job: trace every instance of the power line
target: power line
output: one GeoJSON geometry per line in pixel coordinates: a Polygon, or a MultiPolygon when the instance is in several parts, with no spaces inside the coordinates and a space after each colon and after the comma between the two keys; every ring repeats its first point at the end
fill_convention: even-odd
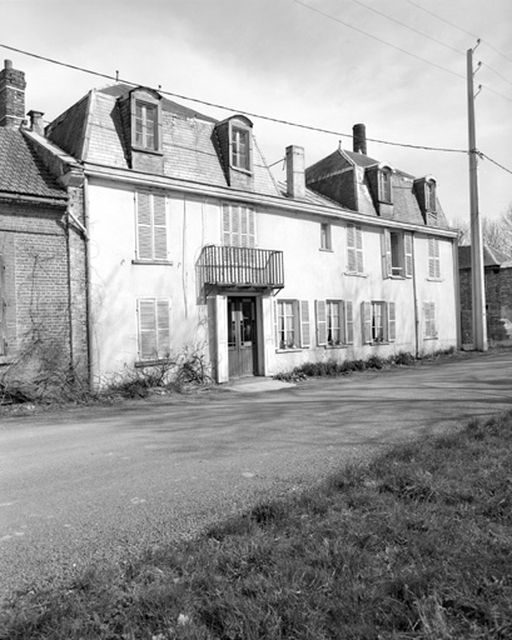
{"type": "MultiPolygon", "coordinates": [[[[479,37],[475,34],[462,28],[462,27],[451,22],[440,16],[434,12],[427,9],[412,0],[405,0],[410,4],[430,15],[434,17],[440,21],[476,39],[479,37]]],[[[484,43],[490,48],[497,53],[512,63],[512,58],[499,50],[487,41],[482,40],[482,43],[484,43]]]]}
{"type": "Polygon", "coordinates": [[[490,70],[504,81],[511,85],[512,85],[512,82],[509,80],[499,72],[489,65],[490,64],[485,63],[481,63],[482,66],[490,70]]]}
{"type": "Polygon", "coordinates": [[[351,1],[385,18],[386,19],[399,25],[432,41],[460,55],[464,55],[464,52],[459,50],[452,46],[440,40],[397,19],[368,5],[360,0],[353,0],[351,1]]]}
{"type": "Polygon", "coordinates": [[[340,24],[377,41],[393,48],[405,54],[439,69],[449,73],[465,80],[465,76],[440,65],[389,42],[344,21],[336,17],[306,3],[301,0],[291,0],[294,2],[306,8],[340,24]]]}
{"type": "MultiPolygon", "coordinates": [[[[277,118],[240,109],[172,92],[159,88],[159,93],[183,100],[192,102],[233,113],[239,113],[251,117],[267,121],[308,130],[352,139],[352,134],[277,118]]],[[[141,86],[139,83],[119,78],[117,74],[115,76],[99,72],[75,65],[70,64],[24,50],[0,43],[0,47],[25,55],[39,59],[60,66],[131,86],[141,86]]],[[[434,151],[450,153],[457,153],[468,154],[467,150],[461,149],[403,143],[371,138],[367,138],[368,141],[384,145],[430,151],[434,151]]]]}
{"type": "Polygon", "coordinates": [[[477,152],[479,153],[477,154],[486,159],[506,172],[512,174],[512,170],[506,167],[493,159],[482,152],[477,152]]]}

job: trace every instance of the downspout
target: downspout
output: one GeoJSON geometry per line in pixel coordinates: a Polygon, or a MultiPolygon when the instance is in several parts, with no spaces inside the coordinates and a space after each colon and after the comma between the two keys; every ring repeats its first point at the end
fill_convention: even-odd
{"type": "Polygon", "coordinates": [[[452,247],[454,271],[454,284],[455,302],[456,324],[456,344],[459,351],[462,347],[462,320],[461,311],[460,288],[460,276],[458,256],[458,244],[457,239],[452,239],[452,247]]]}
{"type": "Polygon", "coordinates": [[[415,237],[414,233],[411,233],[412,237],[412,257],[413,267],[412,271],[413,289],[414,320],[415,344],[415,357],[418,358],[419,356],[419,316],[418,311],[417,288],[416,274],[415,245],[415,237]]]}
{"type": "Polygon", "coordinates": [[[74,379],[75,364],[74,353],[74,337],[73,324],[71,278],[71,258],[70,235],[71,233],[69,221],[71,207],[70,202],[69,193],[66,209],[67,216],[66,217],[66,242],[67,264],[67,275],[68,297],[68,311],[69,333],[69,370],[74,379]]]}
{"type": "Polygon", "coordinates": [[[94,386],[93,347],[92,349],[92,324],[91,311],[92,307],[91,284],[90,249],[90,236],[88,231],[89,227],[89,201],[88,178],[84,175],[83,192],[84,199],[83,203],[84,219],[86,233],[84,234],[85,244],[85,277],[86,299],[86,329],[87,351],[88,378],[89,388],[91,391],[94,386]]]}

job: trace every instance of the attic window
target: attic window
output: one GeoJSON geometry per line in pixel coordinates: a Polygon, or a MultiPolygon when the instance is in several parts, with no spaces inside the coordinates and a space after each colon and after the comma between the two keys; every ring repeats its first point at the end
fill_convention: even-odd
{"type": "Polygon", "coordinates": [[[135,113],[134,117],[135,127],[135,131],[134,142],[137,147],[149,150],[158,150],[158,115],[157,106],[136,100],[135,103],[135,113]]]}
{"type": "Polygon", "coordinates": [[[427,212],[436,213],[436,184],[434,180],[430,180],[425,183],[425,208],[427,212]]]}
{"type": "Polygon", "coordinates": [[[379,187],[378,185],[379,193],[379,202],[392,203],[392,199],[391,178],[392,172],[389,167],[384,167],[379,170],[379,187]]]}
{"type": "Polygon", "coordinates": [[[241,127],[237,125],[231,124],[230,131],[230,144],[231,166],[235,168],[250,172],[251,168],[250,139],[250,133],[248,129],[241,127]]]}

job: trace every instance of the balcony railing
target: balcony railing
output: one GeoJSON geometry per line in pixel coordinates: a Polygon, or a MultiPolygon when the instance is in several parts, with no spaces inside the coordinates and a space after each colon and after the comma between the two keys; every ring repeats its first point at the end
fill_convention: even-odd
{"type": "Polygon", "coordinates": [[[283,288],[284,284],[283,251],[231,246],[222,246],[210,245],[203,248],[198,264],[201,274],[202,283],[208,286],[237,287],[272,288],[283,288]]]}

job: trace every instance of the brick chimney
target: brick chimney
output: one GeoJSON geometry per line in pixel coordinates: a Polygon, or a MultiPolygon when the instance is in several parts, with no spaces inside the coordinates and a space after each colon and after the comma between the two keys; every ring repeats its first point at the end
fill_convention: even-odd
{"type": "Polygon", "coordinates": [[[13,69],[11,60],[4,60],[4,67],[0,72],[0,126],[12,128],[18,128],[24,120],[25,114],[25,89],[26,85],[24,72],[13,69]]]}
{"type": "Polygon", "coordinates": [[[42,120],[44,113],[39,111],[32,110],[27,113],[30,120],[30,130],[40,135],[44,135],[44,129],[42,120]]]}
{"type": "Polygon", "coordinates": [[[366,133],[366,129],[365,124],[359,123],[353,126],[353,151],[356,153],[360,153],[366,155],[367,153],[366,133]]]}
{"type": "Polygon", "coordinates": [[[286,163],[287,185],[287,196],[294,198],[304,198],[306,189],[305,184],[305,169],[304,148],[297,146],[291,145],[286,148],[286,163]]]}

